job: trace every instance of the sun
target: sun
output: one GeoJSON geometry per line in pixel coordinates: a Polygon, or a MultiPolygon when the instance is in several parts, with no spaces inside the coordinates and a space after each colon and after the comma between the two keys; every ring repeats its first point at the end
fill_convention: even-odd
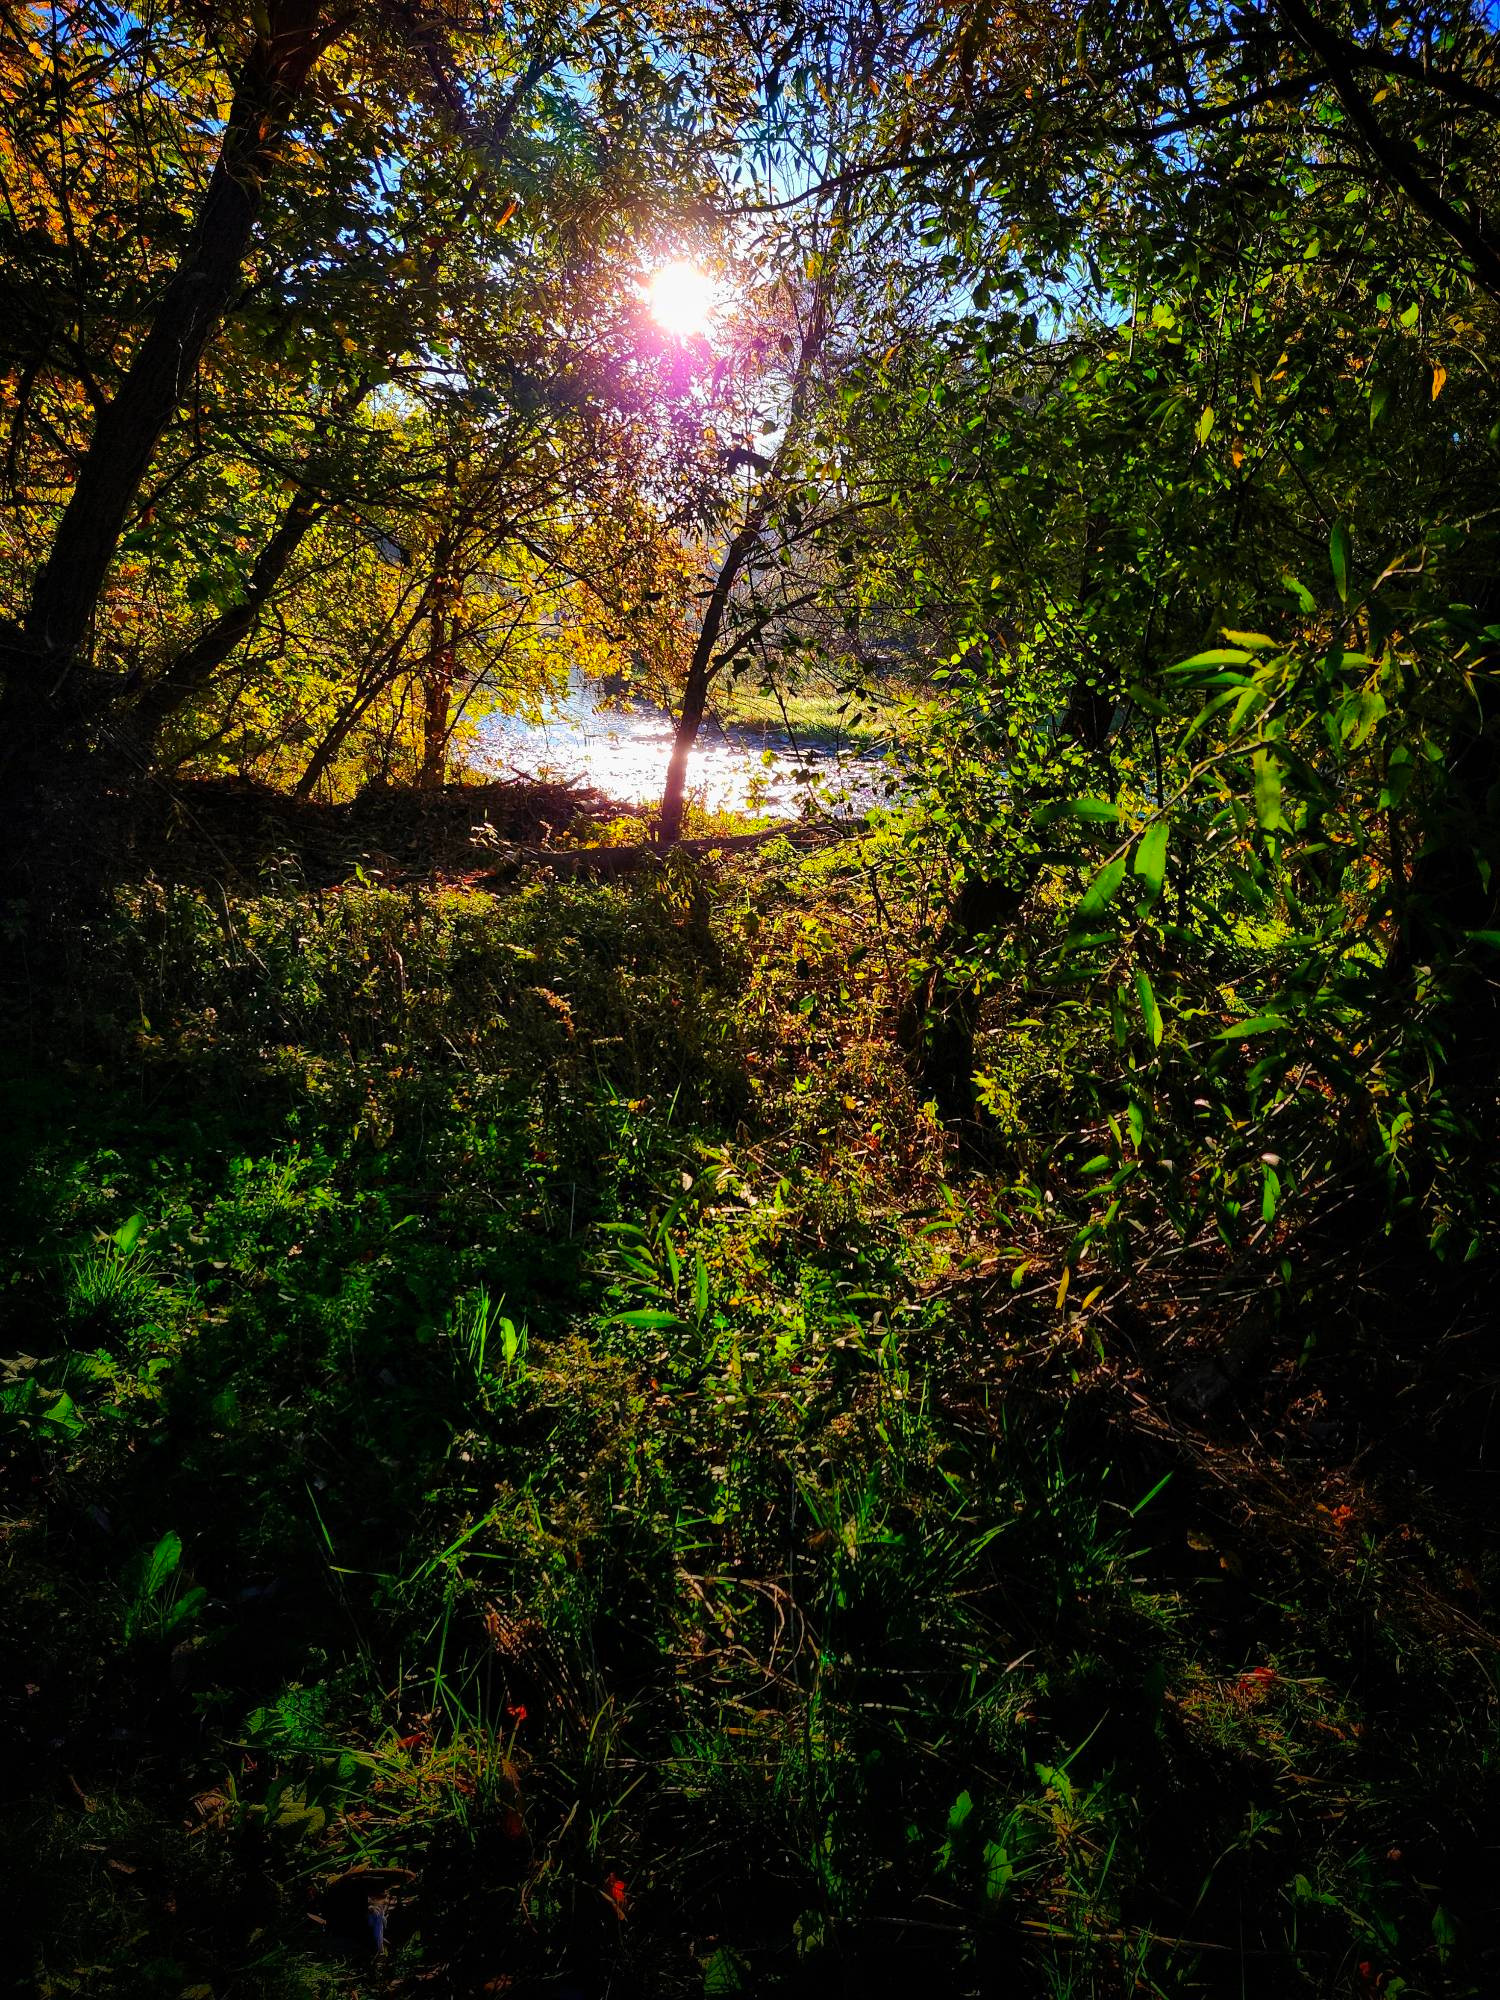
{"type": "Polygon", "coordinates": [[[658,269],[647,280],[650,311],[657,324],[667,333],[679,339],[688,339],[707,331],[717,303],[717,288],[713,279],[688,260],[677,260],[658,269]]]}

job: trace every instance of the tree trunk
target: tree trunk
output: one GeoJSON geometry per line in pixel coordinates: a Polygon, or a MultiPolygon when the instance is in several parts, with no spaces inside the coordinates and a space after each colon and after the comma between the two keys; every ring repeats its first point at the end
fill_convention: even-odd
{"type": "Polygon", "coordinates": [[[757,508],[732,539],[713,587],[689,665],[657,825],[657,842],[664,847],[674,845],[681,836],[689,761],[704,717],[720,638],[733,586],[759,540],[764,518],[763,509],[757,508]]]}
{"type": "Polygon", "coordinates": [[[907,996],[898,1021],[898,1038],[944,1122],[964,1128],[974,1124],[973,1048],[980,998],[972,982],[956,980],[947,967],[953,956],[971,949],[977,940],[1015,922],[1031,886],[1031,874],[1020,886],[980,876],[966,878],[947,914],[935,947],[933,968],[907,996]]]}
{"type": "Polygon", "coordinates": [[[294,788],[294,797],[309,798],[329,768],[353,727],[381,694],[393,684],[400,672],[407,643],[427,613],[431,593],[424,587],[413,610],[400,627],[391,643],[357,675],[354,690],[339,710],[294,788]]]}
{"type": "Polygon", "coordinates": [[[343,706],[319,743],[293,789],[293,796],[299,800],[310,798],[325,775],[354,725],[375,698],[378,689],[373,689],[343,706]]]}
{"type": "MultiPolygon", "coordinates": [[[[934,951],[935,967],[905,996],[897,1031],[909,1061],[944,1122],[958,1127],[972,1139],[977,1128],[973,1076],[975,1038],[980,998],[972,983],[953,977],[946,962],[972,951],[981,940],[1015,923],[1040,868],[1039,857],[1026,864],[1020,883],[983,876],[966,877],[945,917],[934,951]]],[[[1096,756],[1105,758],[1117,702],[1102,673],[1081,668],[1075,677],[1062,725],[1065,734],[1096,756]]]]}
{"type": "Polygon", "coordinates": [[[451,698],[454,673],[454,654],[444,610],[446,599],[440,596],[432,611],[428,657],[423,679],[423,749],[417,784],[422,789],[441,789],[445,779],[451,698]]]}
{"type": "Polygon", "coordinates": [[[657,843],[665,848],[680,840],[685,811],[686,780],[691,756],[705,713],[710,677],[707,662],[700,664],[696,650],[685,686],[668,766],[657,828],[657,843]]]}
{"type": "Polygon", "coordinates": [[[201,691],[253,627],[297,549],[322,512],[321,505],[309,492],[299,492],[284,512],[282,520],[256,562],[243,598],[218,617],[150,682],[132,708],[121,730],[127,735],[131,757],[142,766],[149,764],[165,724],[176,712],[201,691]]]}
{"type": "Polygon", "coordinates": [[[355,384],[329,416],[318,419],[314,443],[297,477],[296,488],[272,534],[253,565],[242,599],[228,608],[174,658],[134,701],[126,727],[131,755],[139,765],[148,765],[166,721],[202,690],[253,628],[305,538],[323,515],[327,436],[334,422],[352,418],[369,396],[374,384],[367,380],[355,384]]]}
{"type": "MultiPolygon", "coordinates": [[[[828,332],[836,261],[832,247],[824,257],[795,368],[782,442],[743,523],[731,541],[710,595],[689,666],[656,829],[659,846],[671,846],[681,837],[688,766],[706,708],[720,638],[735,581],[757,547],[770,514],[772,492],[788,452],[801,435],[812,393],[813,373],[828,332]]],[[[848,216],[848,193],[841,190],[835,201],[833,243],[848,216]]]]}

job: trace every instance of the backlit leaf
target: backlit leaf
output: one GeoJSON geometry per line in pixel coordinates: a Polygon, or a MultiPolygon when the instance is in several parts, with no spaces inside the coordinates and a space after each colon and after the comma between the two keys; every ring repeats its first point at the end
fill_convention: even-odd
{"type": "Polygon", "coordinates": [[[1160,1047],[1163,1037],[1164,1027],[1163,1018],[1149,976],[1143,968],[1137,968],[1135,975],[1136,992],[1145,1029],[1153,1047],[1160,1047]]]}
{"type": "Polygon", "coordinates": [[[1282,771],[1280,763],[1267,749],[1256,751],[1252,760],[1254,797],[1257,822],[1263,830],[1272,831],[1285,828],[1287,824],[1282,811],[1282,771]]]}
{"type": "Polygon", "coordinates": [[[1341,601],[1347,605],[1349,594],[1351,547],[1348,526],[1341,521],[1336,523],[1330,534],[1330,561],[1336,588],[1341,601]]]}
{"type": "Polygon", "coordinates": [[[1168,822],[1160,818],[1146,829],[1137,845],[1132,871],[1143,881],[1148,898],[1154,900],[1163,887],[1168,835],[1168,822]]]}
{"type": "Polygon", "coordinates": [[[1099,870],[1080,900],[1075,915],[1080,918],[1094,918],[1111,901],[1118,890],[1125,874],[1126,856],[1122,853],[1099,870]]]}

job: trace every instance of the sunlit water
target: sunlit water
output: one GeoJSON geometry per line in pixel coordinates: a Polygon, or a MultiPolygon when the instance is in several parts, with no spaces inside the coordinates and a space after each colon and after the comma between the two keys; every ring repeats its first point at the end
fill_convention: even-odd
{"type": "MultiPolygon", "coordinates": [[[[620,709],[607,706],[594,688],[576,678],[565,695],[551,704],[539,722],[497,714],[484,719],[469,757],[497,774],[579,781],[624,804],[652,804],[661,797],[674,730],[670,718],[650,708],[620,709]]],[[[688,795],[711,810],[750,811],[792,818],[811,808],[863,810],[886,799],[890,776],[880,759],[808,750],[800,760],[784,733],[737,728],[727,731],[706,721],[689,766],[688,795]]]]}

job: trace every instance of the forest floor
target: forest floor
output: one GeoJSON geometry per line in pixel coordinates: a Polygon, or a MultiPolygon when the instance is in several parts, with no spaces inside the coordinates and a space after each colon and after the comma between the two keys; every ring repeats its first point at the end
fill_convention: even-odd
{"type": "Polygon", "coordinates": [[[57,1995],[507,1994],[1462,1995],[1496,1990],[1498,1510],[1484,1451],[1497,1380],[1473,1277],[1437,1280],[1349,1191],[1298,1238],[1268,1233],[1250,1255],[1143,1229],[1133,1257],[1060,1282],[1071,1223],[1019,1173],[1066,1061],[1032,1017],[992,1004],[984,1059],[1007,1080],[1006,1116],[962,1154],[912,1084],[893,1029],[911,952],[878,887],[899,835],[888,827],[806,854],[783,834],[719,861],[689,854],[604,882],[525,864],[499,895],[473,886],[490,838],[529,846],[620,820],[607,801],[448,793],[316,809],[225,786],[191,789],[177,822],[129,834],[107,907],[33,950],[34,916],[9,915],[0,1315],[4,1602],[0,1615],[0,1850],[18,1989],[57,1995]]]}

